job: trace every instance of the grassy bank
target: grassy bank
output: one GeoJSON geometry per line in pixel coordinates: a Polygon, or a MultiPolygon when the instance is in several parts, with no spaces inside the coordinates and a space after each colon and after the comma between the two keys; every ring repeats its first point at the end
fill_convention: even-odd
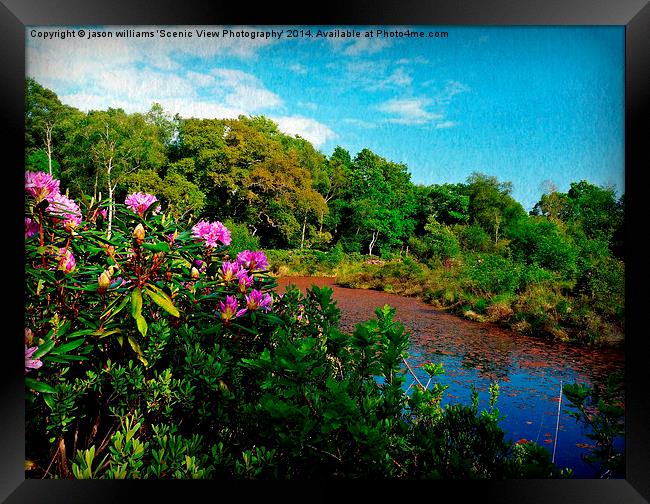
{"type": "Polygon", "coordinates": [[[591,275],[592,288],[588,291],[578,282],[564,280],[554,273],[535,265],[525,265],[495,254],[477,253],[465,255],[462,260],[421,262],[407,256],[384,260],[356,254],[346,254],[336,247],[329,252],[306,250],[277,250],[268,252],[274,275],[328,276],[337,278],[336,283],[345,287],[380,290],[420,299],[438,309],[444,309],[477,322],[492,322],[520,333],[560,341],[594,345],[622,345],[624,332],[623,315],[624,300],[621,282],[612,282],[608,277],[621,277],[616,264],[601,268],[591,275]],[[608,287],[598,290],[598,286],[605,283],[608,287]]]}

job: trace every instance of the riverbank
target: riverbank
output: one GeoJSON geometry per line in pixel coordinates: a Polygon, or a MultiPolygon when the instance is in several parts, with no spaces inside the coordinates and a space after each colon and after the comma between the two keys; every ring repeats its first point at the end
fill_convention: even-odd
{"type": "Polygon", "coordinates": [[[564,401],[556,434],[558,386],[572,382],[604,384],[610,375],[624,372],[624,353],[621,349],[580,346],[522,335],[487,322],[479,323],[437,309],[417,299],[377,290],[361,290],[338,286],[333,277],[279,277],[277,292],[283,292],[291,283],[304,292],[314,284],[321,288],[330,287],[341,314],[340,329],[351,333],[355,326],[367,318],[367,314],[386,304],[396,309],[395,320],[402,323],[410,334],[409,365],[424,384],[430,379],[424,370],[425,365],[432,362],[443,365],[444,373],[435,379],[442,385],[448,386],[442,402],[470,404],[470,389],[476,386],[482,405],[488,404],[490,385],[497,382],[501,391],[496,405],[504,416],[500,425],[513,442],[523,439],[531,440],[551,450],[557,433],[557,460],[560,466],[573,467],[576,477],[594,477],[593,469],[580,458],[594,445],[570,414],[564,401]]]}
{"type": "Polygon", "coordinates": [[[353,254],[345,254],[334,249],[330,253],[308,250],[270,251],[271,272],[278,277],[291,275],[334,278],[337,286],[375,290],[415,298],[433,307],[476,322],[488,322],[524,335],[540,337],[551,341],[601,347],[622,347],[624,342],[623,318],[612,313],[603,313],[588,296],[573,296],[574,287],[570,283],[549,275],[543,270],[530,268],[524,269],[495,255],[477,255],[468,257],[464,262],[457,261],[423,264],[408,256],[386,260],[353,254]]]}

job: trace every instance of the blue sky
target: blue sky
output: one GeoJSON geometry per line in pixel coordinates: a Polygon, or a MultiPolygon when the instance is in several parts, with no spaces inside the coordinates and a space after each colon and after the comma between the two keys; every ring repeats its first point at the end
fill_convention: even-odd
{"type": "Polygon", "coordinates": [[[85,27],[86,37],[60,37],[64,30],[78,27],[27,27],[26,73],[57,93],[63,102],[85,110],[120,106],[128,112],[147,111],[153,102],[160,102],[167,111],[186,117],[235,117],[240,114],[268,116],[285,132],[304,136],[328,156],[338,144],[354,155],[365,147],[390,160],[407,164],[414,183],[426,184],[464,181],[475,170],[513,182],[513,196],[530,210],[550,180],[561,192],[568,190],[570,182],[584,179],[599,185],[613,185],[620,195],[624,189],[624,27],[382,27],[389,31],[447,31],[448,38],[365,37],[364,33],[381,27],[353,27],[362,37],[315,37],[318,31],[344,30],[352,27],[228,27],[235,31],[285,30],[280,38],[238,37],[198,38],[196,29],[220,30],[224,27],[95,26],[85,27]],[[155,32],[153,38],[117,37],[117,31],[127,29],[155,32]],[[310,29],[312,37],[287,38],[287,29],[310,29]],[[181,38],[160,37],[158,28],[194,35],[181,38]],[[113,32],[113,38],[88,38],[88,32],[113,32]],[[46,31],[55,37],[45,39],[46,31]]]}

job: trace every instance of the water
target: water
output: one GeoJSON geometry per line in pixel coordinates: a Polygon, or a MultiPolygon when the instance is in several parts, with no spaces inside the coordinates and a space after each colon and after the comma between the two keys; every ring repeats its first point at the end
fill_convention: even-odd
{"type": "MultiPolygon", "coordinates": [[[[555,438],[561,383],[583,382],[591,384],[602,383],[610,373],[624,370],[624,353],[622,349],[578,347],[520,335],[489,324],[473,322],[436,309],[418,300],[384,292],[337,287],[330,278],[284,277],[279,280],[278,291],[283,292],[287,285],[294,283],[303,291],[313,284],[332,288],[334,299],[341,311],[341,329],[350,333],[356,324],[374,317],[375,308],[388,304],[397,309],[395,319],[404,324],[411,333],[411,342],[409,364],[421,382],[426,383],[429,377],[420,367],[427,362],[442,362],[446,374],[435,378],[441,383],[448,386],[442,403],[459,402],[470,404],[472,383],[479,393],[480,407],[486,407],[489,399],[488,387],[495,380],[501,389],[496,406],[505,417],[500,423],[508,439],[515,441],[522,439],[532,440],[545,447],[552,453],[555,444],[555,463],[560,467],[571,467],[576,478],[596,478],[596,470],[582,460],[582,455],[588,453],[594,442],[586,436],[586,429],[568,414],[570,410],[563,396],[561,404],[557,442],[555,438]]],[[[622,449],[622,439],[617,442],[622,449]]]]}

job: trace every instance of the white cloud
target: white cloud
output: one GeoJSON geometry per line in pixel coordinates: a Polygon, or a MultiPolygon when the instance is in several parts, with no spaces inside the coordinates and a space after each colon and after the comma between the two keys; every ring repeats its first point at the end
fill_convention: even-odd
{"type": "Polygon", "coordinates": [[[422,64],[426,64],[430,61],[423,57],[418,55],[412,58],[402,58],[394,62],[398,65],[422,64]]]}
{"type": "Polygon", "coordinates": [[[470,90],[468,86],[462,83],[457,81],[450,80],[445,83],[444,89],[440,90],[434,98],[437,103],[442,104],[448,104],[455,95],[466,92],[470,90]]]}
{"type": "Polygon", "coordinates": [[[300,136],[311,142],[317,148],[321,147],[328,140],[337,138],[337,134],[327,126],[311,118],[300,116],[285,116],[281,117],[271,117],[271,119],[277,123],[280,130],[287,134],[300,136]]]}
{"type": "Polygon", "coordinates": [[[266,89],[256,76],[239,70],[220,68],[215,68],[210,72],[214,76],[216,81],[215,86],[215,91],[217,95],[223,95],[224,102],[231,107],[244,109],[254,111],[262,109],[274,108],[282,105],[282,100],[278,95],[266,89]]]}
{"type": "Polygon", "coordinates": [[[424,98],[407,98],[405,99],[392,99],[378,106],[378,110],[394,116],[387,120],[391,122],[408,125],[418,125],[427,123],[444,117],[439,114],[433,114],[424,108],[432,102],[424,98]]]}
{"type": "Polygon", "coordinates": [[[213,76],[202,73],[198,73],[193,71],[188,71],[186,74],[186,78],[197,85],[199,87],[207,87],[215,83],[215,79],[213,76]]]}
{"type": "Polygon", "coordinates": [[[351,125],[366,129],[372,129],[377,127],[377,124],[372,122],[367,121],[355,118],[346,118],[341,120],[344,123],[351,124],[351,125]]]}
{"type": "Polygon", "coordinates": [[[459,124],[457,122],[446,120],[448,121],[442,121],[436,124],[435,127],[437,129],[444,129],[453,127],[459,124]]]}
{"type": "Polygon", "coordinates": [[[399,88],[409,86],[413,83],[413,78],[401,67],[396,68],[390,75],[385,78],[380,80],[375,84],[368,89],[370,90],[392,88],[399,88]]]}
{"type": "Polygon", "coordinates": [[[299,63],[293,63],[295,64],[291,64],[288,68],[294,73],[303,75],[307,73],[307,68],[303,65],[299,63]]]}
{"type": "Polygon", "coordinates": [[[381,51],[385,48],[391,45],[390,39],[365,36],[366,31],[362,31],[360,37],[356,38],[346,37],[328,37],[327,40],[334,51],[349,56],[358,56],[366,54],[374,54],[381,51]]]}
{"type": "Polygon", "coordinates": [[[305,108],[309,110],[316,110],[318,109],[318,105],[316,103],[312,102],[304,102],[300,101],[296,104],[300,107],[305,108]]]}

